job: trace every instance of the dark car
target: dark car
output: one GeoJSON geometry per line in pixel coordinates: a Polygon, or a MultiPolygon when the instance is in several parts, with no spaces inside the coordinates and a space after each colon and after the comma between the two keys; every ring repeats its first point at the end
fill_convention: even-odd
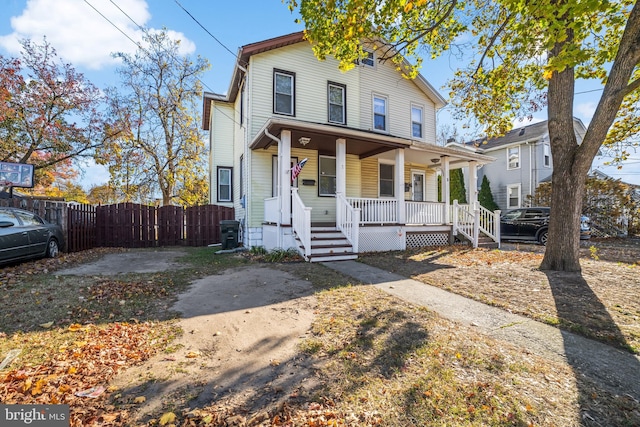
{"type": "MultiPolygon", "coordinates": [[[[501,216],[501,223],[500,227],[501,239],[506,240],[519,240],[536,241],[546,246],[548,235],[548,225],[550,213],[550,208],[546,207],[531,207],[511,210],[501,216]]],[[[590,239],[591,230],[588,217],[582,215],[581,220],[580,239],[590,239]]]]}
{"type": "Polygon", "coordinates": [[[7,207],[0,207],[0,263],[40,257],[55,257],[59,255],[60,250],[64,248],[64,237],[61,227],[47,222],[33,213],[19,209],[7,207]]]}

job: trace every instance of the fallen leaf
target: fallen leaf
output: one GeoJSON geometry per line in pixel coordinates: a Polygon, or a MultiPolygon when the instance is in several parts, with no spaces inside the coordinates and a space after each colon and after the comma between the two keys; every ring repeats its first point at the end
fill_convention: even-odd
{"type": "Polygon", "coordinates": [[[38,325],[41,327],[46,329],[50,328],[53,324],[55,322],[51,321],[49,322],[48,322],[38,325]]]}
{"type": "Polygon", "coordinates": [[[159,420],[159,424],[164,426],[165,425],[169,423],[173,423],[176,419],[176,415],[172,412],[167,412],[162,415],[159,420]]]}
{"type": "Polygon", "coordinates": [[[82,325],[76,323],[71,325],[68,328],[68,330],[72,332],[76,332],[82,330],[82,325]]]}
{"type": "Polygon", "coordinates": [[[200,354],[199,352],[195,352],[191,351],[192,352],[188,352],[185,356],[187,358],[196,358],[200,356],[200,354]]]}
{"type": "Polygon", "coordinates": [[[141,396],[134,398],[134,403],[138,404],[140,403],[144,403],[146,401],[146,397],[142,396],[141,396]]]}

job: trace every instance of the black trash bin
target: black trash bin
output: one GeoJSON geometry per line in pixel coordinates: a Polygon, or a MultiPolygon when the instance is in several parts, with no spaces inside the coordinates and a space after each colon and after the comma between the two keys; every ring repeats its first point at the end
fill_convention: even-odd
{"type": "Polygon", "coordinates": [[[238,244],[239,222],[234,220],[221,220],[220,223],[222,249],[231,249],[236,248],[238,244]]]}

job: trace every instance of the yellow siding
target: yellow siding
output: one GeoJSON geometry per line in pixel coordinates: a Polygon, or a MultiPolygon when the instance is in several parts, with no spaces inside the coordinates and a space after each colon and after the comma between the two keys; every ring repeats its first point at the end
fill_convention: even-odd
{"type": "Polygon", "coordinates": [[[374,157],[362,159],[361,165],[362,187],[362,198],[378,198],[378,159],[374,157]]]}
{"type": "Polygon", "coordinates": [[[361,128],[367,130],[373,130],[373,95],[378,94],[387,97],[389,133],[395,136],[412,139],[411,126],[411,107],[412,103],[422,106],[424,118],[423,130],[424,136],[423,141],[435,143],[436,132],[435,123],[435,104],[419,89],[415,83],[402,77],[396,70],[393,62],[380,63],[376,62],[375,67],[359,66],[361,84],[360,115],[361,128]]]}
{"type": "Polygon", "coordinates": [[[330,81],[346,85],[347,126],[356,128],[360,128],[359,117],[359,81],[357,72],[351,72],[343,73],[339,71],[337,61],[331,58],[321,62],[314,56],[310,46],[306,41],[289,46],[255,55],[251,57],[249,68],[251,74],[252,100],[252,119],[250,137],[254,137],[267,120],[272,117],[291,117],[273,114],[273,70],[278,69],[295,73],[295,119],[319,123],[327,123],[327,82],[330,81]]]}
{"type": "MultiPolygon", "coordinates": [[[[217,203],[217,166],[234,167],[234,176],[237,174],[234,166],[234,126],[232,118],[233,116],[233,107],[226,103],[219,103],[213,102],[212,109],[212,124],[210,132],[211,141],[215,141],[215,143],[211,143],[210,156],[210,194],[212,203],[217,203]]],[[[221,205],[232,206],[232,203],[220,203],[221,205]]]]}

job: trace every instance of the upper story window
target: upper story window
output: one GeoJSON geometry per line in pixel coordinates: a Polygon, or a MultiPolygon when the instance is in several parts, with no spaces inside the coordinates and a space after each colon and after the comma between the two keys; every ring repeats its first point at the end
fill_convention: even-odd
{"type": "Polygon", "coordinates": [[[551,156],[550,153],[550,145],[548,144],[544,144],[543,147],[543,163],[545,167],[550,167],[551,156]]]}
{"type": "Polygon", "coordinates": [[[416,105],[412,105],[411,108],[412,137],[416,138],[423,138],[423,108],[416,105]]]}
{"type": "Polygon", "coordinates": [[[507,169],[516,169],[520,168],[520,146],[514,146],[516,147],[511,147],[507,149],[507,169]]]}
{"type": "Polygon", "coordinates": [[[346,86],[338,83],[328,82],[328,121],[331,123],[346,124],[346,86]]]}
{"type": "Polygon", "coordinates": [[[319,156],[319,166],[318,170],[319,176],[319,196],[335,196],[336,190],[336,157],[322,156],[319,156]]]}
{"type": "Polygon", "coordinates": [[[274,98],[273,113],[295,116],[295,73],[279,70],[274,70],[274,81],[273,85],[274,93],[274,98]]]}
{"type": "Polygon", "coordinates": [[[374,129],[380,131],[388,131],[387,115],[388,116],[387,98],[383,96],[377,95],[373,95],[373,121],[374,129]]]}
{"type": "Polygon", "coordinates": [[[394,165],[386,163],[379,163],[379,197],[394,197],[394,165]]]}
{"type": "Polygon", "coordinates": [[[360,60],[361,64],[371,67],[375,67],[374,52],[365,50],[364,52],[366,56],[360,60]]]}

